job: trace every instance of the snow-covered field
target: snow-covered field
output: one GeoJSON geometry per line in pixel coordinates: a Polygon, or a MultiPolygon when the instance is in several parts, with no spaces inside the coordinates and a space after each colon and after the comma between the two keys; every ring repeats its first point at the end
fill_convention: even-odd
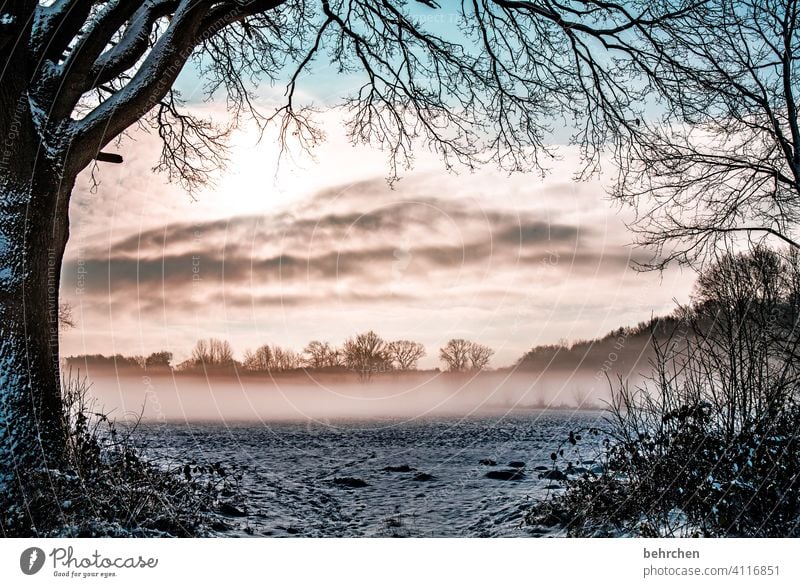
{"type": "MultiPolygon", "coordinates": [[[[559,490],[561,483],[540,476],[552,468],[551,453],[564,443],[570,430],[592,426],[602,418],[602,412],[544,411],[531,410],[467,417],[439,417],[427,419],[385,419],[233,424],[149,424],[140,429],[151,453],[186,462],[196,459],[243,471],[243,498],[236,503],[245,515],[228,515],[226,521],[231,528],[223,534],[266,536],[537,536],[520,524],[531,500],[559,490]],[[486,476],[494,470],[497,477],[510,476],[514,479],[493,479],[486,476]]],[[[575,467],[592,467],[595,450],[587,440],[581,455],[573,454],[575,467]]]]}

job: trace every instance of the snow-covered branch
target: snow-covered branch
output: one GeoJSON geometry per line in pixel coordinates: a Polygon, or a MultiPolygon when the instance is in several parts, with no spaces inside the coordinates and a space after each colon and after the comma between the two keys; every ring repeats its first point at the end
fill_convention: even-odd
{"type": "Polygon", "coordinates": [[[198,2],[184,0],[172,16],[169,25],[150,51],[127,84],[100,104],[82,120],[73,123],[73,145],[77,146],[76,166],[83,169],[100,149],[149,112],[168,93],[181,70],[194,51],[194,42],[205,13],[198,8],[198,2]]]}

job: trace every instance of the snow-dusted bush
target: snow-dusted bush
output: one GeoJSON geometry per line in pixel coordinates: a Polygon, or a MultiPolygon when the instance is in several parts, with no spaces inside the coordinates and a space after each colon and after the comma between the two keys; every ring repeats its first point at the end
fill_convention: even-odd
{"type": "Polygon", "coordinates": [[[588,432],[604,436],[603,467],[568,482],[566,492],[534,510],[528,517],[529,523],[562,523],[575,535],[603,534],[733,536],[800,536],[800,360],[800,264],[796,255],[784,255],[760,248],[746,254],[725,256],[700,276],[692,306],[681,310],[682,321],[668,340],[655,342],[652,376],[632,389],[624,380],[616,387],[605,424],[588,432]]]}
{"type": "Polygon", "coordinates": [[[58,468],[29,472],[23,492],[26,509],[6,508],[0,525],[5,536],[203,536],[225,528],[225,523],[213,513],[237,499],[240,475],[230,474],[221,463],[181,463],[154,459],[141,444],[136,425],[118,426],[105,414],[97,410],[87,394],[88,386],[85,378],[73,377],[70,371],[62,387],[66,441],[65,462],[58,468]]]}

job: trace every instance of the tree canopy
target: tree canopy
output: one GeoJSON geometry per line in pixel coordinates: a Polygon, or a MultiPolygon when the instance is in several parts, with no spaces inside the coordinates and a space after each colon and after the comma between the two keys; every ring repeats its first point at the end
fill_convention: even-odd
{"type": "Polygon", "coordinates": [[[642,244],[654,247],[656,268],[673,261],[694,263],[728,250],[735,241],[770,239],[799,248],[796,226],[800,216],[800,125],[797,102],[800,83],[800,38],[797,1],[793,0],[713,0],[701,2],[681,15],[661,22],[651,50],[639,52],[636,61],[654,87],[661,115],[644,119],[626,156],[620,158],[621,170],[613,195],[634,207],[638,214],[632,226],[642,244]]]}
{"type": "Polygon", "coordinates": [[[193,117],[183,107],[173,86],[181,70],[192,61],[209,96],[224,94],[235,124],[246,113],[261,124],[277,120],[283,138],[291,136],[308,145],[323,137],[308,108],[297,103],[296,90],[314,61],[344,74],[357,74],[362,83],[340,102],[348,113],[348,129],[353,139],[381,146],[388,151],[393,175],[411,159],[413,142],[420,141],[438,153],[447,164],[492,161],[509,170],[536,168],[549,151],[547,135],[553,126],[569,126],[589,162],[596,162],[599,146],[617,141],[634,124],[643,87],[624,83],[631,62],[652,39],[651,32],[696,4],[700,0],[667,0],[648,2],[473,0],[452,6],[432,1],[304,0],[58,0],[46,3],[28,0],[6,5],[0,27],[0,56],[22,74],[16,81],[4,75],[7,97],[28,99],[42,147],[40,155],[60,165],[69,176],[89,165],[100,149],[136,123],[155,131],[164,143],[158,167],[190,188],[225,161],[222,149],[229,128],[193,117]],[[253,97],[259,82],[287,83],[285,103],[274,112],[260,112],[253,97]],[[436,26],[442,16],[455,26],[436,26]]]}

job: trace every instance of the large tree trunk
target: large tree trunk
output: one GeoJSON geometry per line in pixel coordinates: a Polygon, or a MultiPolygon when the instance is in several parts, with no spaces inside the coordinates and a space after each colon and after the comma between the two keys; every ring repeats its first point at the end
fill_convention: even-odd
{"type": "MultiPolygon", "coordinates": [[[[74,181],[64,180],[46,150],[42,149],[27,107],[27,99],[23,97],[14,101],[14,109],[3,112],[1,124],[5,143],[1,146],[0,177],[0,503],[0,522],[7,533],[20,523],[39,525],[29,504],[47,499],[49,483],[42,483],[49,468],[57,467],[61,464],[65,444],[60,386],[58,340],[58,301],[61,264],[68,235],[68,197],[74,181]]],[[[57,510],[51,510],[52,518],[57,517],[57,510]]]]}

